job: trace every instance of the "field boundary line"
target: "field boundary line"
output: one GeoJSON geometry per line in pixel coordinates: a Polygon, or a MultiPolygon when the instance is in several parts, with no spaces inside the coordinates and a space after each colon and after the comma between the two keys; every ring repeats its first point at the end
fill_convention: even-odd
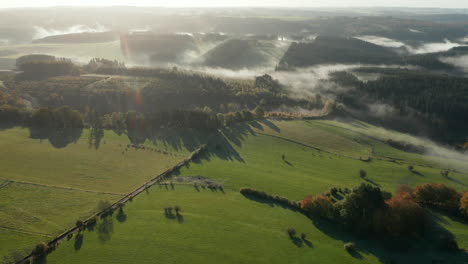
{"type": "MultiPolygon", "coordinates": [[[[100,194],[105,194],[119,196],[123,196],[126,194],[107,192],[96,191],[80,189],[69,187],[64,187],[51,185],[22,181],[7,179],[0,179],[0,180],[9,181],[9,184],[14,183],[29,185],[37,186],[42,187],[49,188],[53,188],[65,190],[74,191],[84,192],[100,194]]],[[[2,187],[6,187],[4,186],[0,186],[0,190],[2,187]]]]}
{"type": "Polygon", "coordinates": [[[43,236],[52,237],[53,235],[51,234],[43,233],[32,231],[21,229],[8,227],[4,226],[0,226],[0,229],[16,232],[28,234],[43,235],[43,236]]]}
{"type": "Polygon", "coordinates": [[[339,156],[355,160],[359,160],[359,159],[354,157],[348,156],[343,154],[330,151],[322,149],[318,147],[311,145],[310,145],[294,140],[279,136],[269,134],[260,132],[255,132],[258,134],[275,138],[287,141],[293,143],[301,145],[305,147],[330,154],[339,156]]]}
{"type": "MultiPolygon", "coordinates": [[[[207,145],[205,144],[200,146],[187,157],[172,167],[163,172],[149,181],[145,183],[114,203],[109,207],[95,214],[94,213],[94,217],[100,217],[106,214],[109,210],[113,210],[118,209],[119,205],[124,204],[140,194],[160,181],[171,175],[175,171],[176,171],[189,163],[194,159],[198,157],[201,153],[207,150],[207,145]]],[[[55,248],[64,240],[70,235],[80,230],[75,226],[57,236],[52,240],[47,243],[49,247],[55,248]]],[[[31,253],[27,256],[26,256],[21,260],[15,263],[20,264],[34,256],[31,253]]]]}

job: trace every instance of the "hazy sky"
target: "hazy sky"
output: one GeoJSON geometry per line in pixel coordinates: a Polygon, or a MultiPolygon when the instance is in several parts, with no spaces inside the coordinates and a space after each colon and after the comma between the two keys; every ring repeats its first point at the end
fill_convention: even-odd
{"type": "Polygon", "coordinates": [[[75,6],[97,6],[118,5],[141,6],[155,6],[178,7],[190,6],[191,7],[197,6],[202,7],[231,6],[288,6],[292,7],[303,6],[313,7],[360,6],[369,6],[428,7],[457,8],[468,8],[468,0],[0,0],[0,8],[11,7],[64,6],[72,5],[75,6]]]}

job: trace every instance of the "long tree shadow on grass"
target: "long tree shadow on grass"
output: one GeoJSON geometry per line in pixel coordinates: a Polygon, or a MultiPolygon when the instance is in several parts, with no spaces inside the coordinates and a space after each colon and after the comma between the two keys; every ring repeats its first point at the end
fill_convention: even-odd
{"type": "Polygon", "coordinates": [[[47,264],[47,258],[45,255],[40,257],[34,258],[33,257],[32,264],[47,264]]]}
{"type": "Polygon", "coordinates": [[[118,211],[116,218],[117,220],[118,221],[122,223],[126,221],[127,219],[127,215],[124,211],[123,208],[119,208],[118,211]]]}
{"type": "Polygon", "coordinates": [[[84,237],[82,233],[81,232],[79,233],[75,236],[74,247],[75,251],[79,251],[82,247],[84,239],[84,237]]]}
{"type": "MultiPolygon", "coordinates": [[[[357,251],[349,251],[350,255],[355,258],[361,260],[365,259],[365,255],[373,255],[378,258],[381,263],[402,263],[406,264],[446,263],[446,264],[453,263],[461,259],[468,259],[468,254],[465,252],[460,252],[446,251],[449,249],[444,249],[446,243],[455,236],[440,224],[441,218],[431,217],[431,222],[423,237],[396,240],[392,239],[379,239],[367,236],[358,236],[345,229],[340,225],[334,222],[324,219],[316,218],[311,219],[311,223],[322,232],[334,240],[342,241],[343,243],[352,242],[356,244],[357,251]],[[443,262],[433,262],[441,259],[443,262]],[[409,258],[407,254],[412,254],[409,258]]],[[[309,217],[301,211],[274,201],[263,199],[249,195],[244,195],[247,199],[274,207],[276,206],[296,212],[301,213],[306,217],[309,217]]],[[[302,245],[292,238],[293,243],[298,246],[302,245]]]]}
{"type": "Polygon", "coordinates": [[[101,243],[105,243],[109,241],[110,241],[112,235],[114,230],[113,221],[113,217],[111,216],[106,216],[108,217],[104,217],[97,225],[97,227],[98,237],[101,242],[101,243]]]}
{"type": "Polygon", "coordinates": [[[351,241],[356,244],[357,251],[349,251],[350,255],[358,259],[364,259],[367,254],[376,256],[382,263],[406,263],[411,264],[416,263],[420,264],[431,263],[457,263],[454,261],[468,257],[467,253],[451,251],[445,247],[445,243],[455,236],[442,226],[435,220],[431,221],[430,226],[423,237],[400,239],[379,239],[367,236],[359,236],[351,233],[335,223],[324,219],[313,219],[312,222],[315,227],[328,236],[336,240],[342,241],[344,243],[351,241]],[[437,262],[441,255],[447,260],[441,262],[437,262]]]}

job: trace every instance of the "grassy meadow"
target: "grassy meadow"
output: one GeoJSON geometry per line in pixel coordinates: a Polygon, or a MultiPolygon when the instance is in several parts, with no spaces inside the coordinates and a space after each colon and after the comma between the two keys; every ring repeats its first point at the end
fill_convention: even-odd
{"type": "Polygon", "coordinates": [[[88,131],[84,130],[80,140],[61,149],[54,148],[46,139],[42,141],[29,138],[29,130],[21,128],[13,128],[0,131],[0,166],[2,170],[0,177],[0,231],[3,235],[0,241],[0,259],[10,252],[26,249],[29,251],[37,241],[50,239],[73,226],[76,220],[89,218],[97,210],[97,206],[100,201],[114,202],[177,163],[184,158],[185,153],[178,153],[174,152],[166,154],[158,152],[131,148],[127,148],[129,141],[125,135],[121,136],[107,130],[98,149],[89,148],[88,141],[88,131]]]}
{"type": "MultiPolygon", "coordinates": [[[[408,164],[415,160],[394,162],[388,159],[380,158],[370,151],[379,140],[340,127],[337,121],[266,121],[248,125],[243,124],[222,130],[222,134],[211,138],[208,154],[179,171],[167,185],[156,185],[127,204],[121,214],[115,212],[113,216],[99,222],[93,231],[85,231],[80,239],[73,238],[60,245],[47,259],[47,263],[127,263],[131,262],[146,263],[178,263],[190,261],[190,263],[392,263],[422,263],[466,263],[466,254],[451,254],[435,250],[426,250],[433,246],[427,240],[416,241],[415,245],[425,245],[426,249],[413,250],[404,254],[386,250],[374,241],[357,238],[339,230],[328,222],[312,221],[300,213],[273,203],[245,197],[239,193],[239,188],[248,187],[264,190],[271,194],[284,196],[297,201],[309,194],[319,194],[333,187],[353,187],[365,181],[358,176],[359,169],[366,170],[371,183],[393,193],[399,184],[416,185],[429,182],[446,184],[460,191],[467,191],[468,175],[463,171],[451,174],[451,180],[440,176],[441,168],[428,157],[411,153],[411,157],[432,166],[415,166],[415,172],[408,171],[408,164]],[[195,188],[190,179],[196,180],[201,176],[224,185],[224,191],[212,191],[199,185],[195,188]],[[300,235],[303,231],[308,238],[304,241],[298,237],[291,239],[285,234],[288,227],[294,227],[300,235]],[[182,209],[181,216],[165,215],[163,207],[179,205],[182,209]],[[343,248],[343,244],[350,241],[356,243],[359,251],[355,254],[349,254],[343,248]],[[374,157],[371,162],[360,161],[359,156],[367,153],[374,157]]],[[[468,248],[468,228],[460,220],[432,211],[432,219],[455,236],[460,247],[468,248]]],[[[388,146],[393,154],[398,155],[399,151],[388,146]]]]}

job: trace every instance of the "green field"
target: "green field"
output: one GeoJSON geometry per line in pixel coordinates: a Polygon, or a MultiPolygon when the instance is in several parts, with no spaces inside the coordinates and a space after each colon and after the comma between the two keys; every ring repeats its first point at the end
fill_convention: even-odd
{"type": "Polygon", "coordinates": [[[0,53],[2,50],[15,51],[11,55],[0,57],[0,69],[12,69],[15,67],[14,60],[20,56],[32,54],[46,54],[61,57],[69,58],[86,63],[91,59],[96,57],[105,59],[123,61],[125,60],[120,48],[120,41],[114,41],[112,42],[95,43],[57,44],[53,43],[31,44],[13,45],[0,47],[0,53]]]}
{"type": "MultiPolygon", "coordinates": [[[[328,223],[314,222],[300,213],[268,202],[252,200],[241,195],[238,191],[240,187],[250,187],[298,200],[309,194],[319,194],[333,187],[353,187],[364,181],[358,175],[359,169],[365,169],[371,182],[392,193],[399,184],[416,185],[429,182],[443,183],[462,191],[467,191],[468,177],[467,172],[451,173],[451,180],[440,176],[440,167],[430,158],[412,153],[411,157],[432,166],[416,166],[417,173],[410,172],[407,167],[413,160],[397,163],[375,155],[371,162],[364,162],[355,157],[369,152],[379,140],[341,127],[346,125],[335,121],[267,121],[248,125],[243,124],[222,130],[222,135],[211,138],[208,154],[179,171],[171,181],[176,183],[173,190],[170,185],[155,186],[126,205],[124,220],[115,213],[112,219],[99,224],[94,231],[85,231],[83,242],[78,243],[73,239],[60,245],[56,251],[48,256],[47,263],[133,263],[180,263],[185,262],[200,263],[387,263],[390,259],[401,263],[430,263],[435,260],[441,263],[465,263],[467,256],[463,254],[450,254],[435,250],[418,250],[403,254],[385,250],[374,241],[362,240],[339,231],[328,223]],[[224,185],[224,192],[194,187],[190,180],[194,176],[202,176],[224,185]],[[285,232],[288,227],[293,227],[299,232],[307,233],[308,241],[289,239],[285,232]],[[164,206],[182,206],[182,217],[169,218],[164,215],[164,206]],[[343,248],[343,242],[355,241],[359,249],[359,254],[350,255],[343,248]],[[178,179],[184,179],[185,183],[179,183],[178,179]]],[[[458,220],[433,212],[434,221],[455,235],[460,247],[468,248],[468,228],[458,220]]],[[[387,150],[397,156],[401,151],[386,146],[387,150]]],[[[417,241],[416,245],[431,245],[425,241],[417,241]]]]}
{"type": "MultiPolygon", "coordinates": [[[[165,154],[158,152],[146,150],[125,149],[130,140],[125,136],[119,136],[107,130],[99,149],[89,148],[88,141],[88,131],[84,130],[80,140],[62,149],[55,148],[46,140],[41,141],[29,138],[29,130],[20,128],[15,128],[0,131],[0,166],[3,170],[0,174],[0,230],[3,234],[0,243],[0,259],[8,253],[15,250],[31,249],[37,241],[50,239],[73,226],[77,219],[87,219],[97,211],[97,206],[100,201],[115,202],[130,192],[174,165],[184,158],[185,153],[171,153],[165,154]]],[[[159,149],[164,149],[164,145],[157,145],[159,149]]]]}

